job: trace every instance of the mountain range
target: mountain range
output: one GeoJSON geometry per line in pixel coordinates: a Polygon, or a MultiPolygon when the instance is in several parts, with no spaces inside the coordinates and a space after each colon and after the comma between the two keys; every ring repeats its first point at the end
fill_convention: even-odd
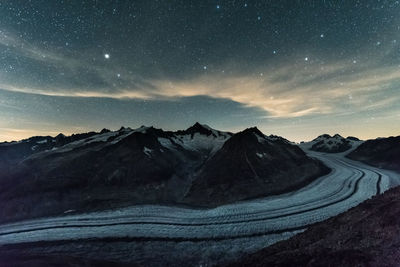
{"type": "Polygon", "coordinates": [[[187,129],[173,132],[144,126],[137,129],[123,128],[117,131],[110,131],[105,129],[98,133],[93,132],[69,136],[59,135],[55,137],[33,137],[22,141],[0,144],[0,162],[2,187],[0,189],[0,218],[4,221],[60,214],[72,211],[80,212],[112,208],[138,204],[177,204],[194,206],[211,207],[235,201],[285,192],[301,187],[329,171],[322,163],[309,157],[296,145],[281,137],[265,135],[256,128],[249,128],[235,134],[212,129],[206,125],[197,123],[187,129]]]}

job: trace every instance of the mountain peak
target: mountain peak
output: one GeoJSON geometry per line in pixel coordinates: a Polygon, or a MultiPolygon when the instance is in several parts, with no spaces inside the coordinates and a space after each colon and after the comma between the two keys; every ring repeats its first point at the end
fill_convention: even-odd
{"type": "Polygon", "coordinates": [[[349,136],[347,137],[346,138],[346,139],[354,141],[362,141],[358,138],[353,136],[349,136]]]}
{"type": "Polygon", "coordinates": [[[258,128],[254,126],[254,127],[247,128],[243,131],[241,132],[244,133],[253,133],[261,137],[264,137],[265,136],[258,128]]]}
{"type": "Polygon", "coordinates": [[[110,130],[106,128],[103,128],[100,132],[100,134],[102,134],[110,132],[110,130]]]}
{"type": "Polygon", "coordinates": [[[194,122],[196,123],[190,127],[199,127],[203,125],[198,122],[194,122]]]}
{"type": "Polygon", "coordinates": [[[328,134],[324,134],[320,135],[312,141],[323,138],[325,139],[328,139],[332,137],[328,134]]]}
{"type": "Polygon", "coordinates": [[[231,143],[234,142],[240,142],[248,144],[252,143],[253,144],[259,143],[261,139],[262,140],[266,138],[266,136],[256,127],[249,127],[251,128],[246,128],[246,129],[233,135],[230,141],[231,143]]]}
{"type": "Polygon", "coordinates": [[[65,138],[66,137],[63,133],[59,133],[55,138],[60,139],[61,138],[65,138]]]}
{"type": "Polygon", "coordinates": [[[191,134],[198,133],[203,134],[208,136],[211,135],[216,134],[214,133],[215,132],[217,132],[208,126],[203,124],[201,124],[198,122],[197,121],[194,125],[185,130],[186,133],[191,134]]]}
{"type": "Polygon", "coordinates": [[[196,122],[196,123],[187,129],[188,130],[192,128],[197,129],[204,129],[211,130],[213,129],[208,126],[209,125],[203,124],[198,123],[200,122],[196,122]]]}

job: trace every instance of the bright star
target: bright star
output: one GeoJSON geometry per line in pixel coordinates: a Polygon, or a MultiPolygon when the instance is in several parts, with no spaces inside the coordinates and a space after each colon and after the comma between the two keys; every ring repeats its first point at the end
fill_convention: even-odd
{"type": "Polygon", "coordinates": [[[104,58],[107,59],[111,58],[110,57],[110,55],[106,53],[105,55],[104,53],[104,58]]]}
{"type": "Polygon", "coordinates": [[[305,57],[304,60],[307,61],[310,59],[307,57],[305,57]]]}
{"type": "Polygon", "coordinates": [[[206,70],[207,68],[207,66],[203,66],[203,69],[206,70]]]}
{"type": "Polygon", "coordinates": [[[220,9],[220,5],[217,5],[216,8],[219,9],[220,9]]]}
{"type": "Polygon", "coordinates": [[[321,34],[320,37],[323,38],[324,38],[324,34],[321,34]]]}

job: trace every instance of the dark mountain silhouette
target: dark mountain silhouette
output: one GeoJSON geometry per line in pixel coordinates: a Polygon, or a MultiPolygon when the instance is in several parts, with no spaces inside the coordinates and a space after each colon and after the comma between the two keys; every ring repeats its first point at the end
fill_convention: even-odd
{"type": "Polygon", "coordinates": [[[208,160],[196,177],[192,186],[187,196],[187,200],[192,203],[215,203],[215,201],[222,203],[262,195],[271,194],[275,194],[295,188],[305,184],[321,174],[321,170],[325,169],[323,165],[318,162],[307,157],[301,149],[281,139],[272,137],[267,137],[256,128],[249,128],[232,136],[213,157],[208,160]]]}
{"type": "Polygon", "coordinates": [[[358,160],[377,167],[396,170],[400,172],[400,136],[396,136],[398,137],[380,138],[373,140],[369,140],[360,145],[359,147],[350,153],[347,157],[356,160],[358,160]]]}

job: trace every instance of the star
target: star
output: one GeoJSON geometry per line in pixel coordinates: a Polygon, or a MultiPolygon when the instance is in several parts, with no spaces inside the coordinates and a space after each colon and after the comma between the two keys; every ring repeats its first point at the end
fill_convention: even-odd
{"type": "Polygon", "coordinates": [[[277,54],[277,51],[275,50],[274,49],[273,54],[277,54]]]}
{"type": "Polygon", "coordinates": [[[203,69],[206,70],[207,68],[207,66],[203,66],[203,69]]]}
{"type": "Polygon", "coordinates": [[[120,78],[121,76],[120,72],[119,74],[118,72],[117,77],[120,78]]]}
{"type": "Polygon", "coordinates": [[[257,19],[260,20],[261,20],[261,16],[258,16],[257,19]]]}
{"type": "Polygon", "coordinates": [[[219,9],[220,9],[220,5],[217,5],[216,8],[219,9]]]}
{"type": "Polygon", "coordinates": [[[320,37],[323,38],[326,36],[323,34],[321,34],[320,37]]]}
{"type": "Polygon", "coordinates": [[[109,59],[110,57],[111,56],[107,53],[103,55],[105,56],[104,57],[105,59],[109,59]]]}
{"type": "Polygon", "coordinates": [[[305,57],[304,60],[307,61],[310,59],[307,57],[305,57]]]}

